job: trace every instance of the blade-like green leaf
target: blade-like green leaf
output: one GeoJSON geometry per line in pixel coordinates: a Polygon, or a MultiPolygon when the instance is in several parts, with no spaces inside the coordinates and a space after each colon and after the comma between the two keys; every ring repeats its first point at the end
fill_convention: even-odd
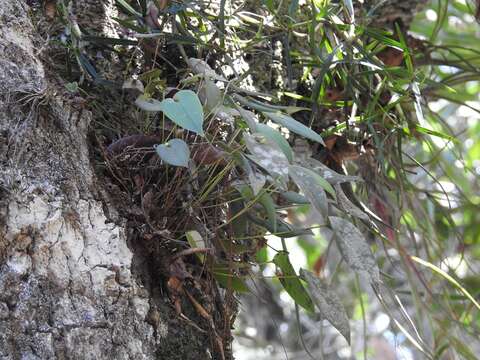
{"type": "Polygon", "coordinates": [[[279,277],[279,280],[287,292],[297,304],[301,306],[305,309],[310,312],[314,312],[314,306],[312,301],[298,277],[293,268],[288,257],[287,253],[282,251],[282,252],[277,253],[273,259],[273,263],[280,269],[282,273],[279,277]]]}
{"type": "MultiPolygon", "coordinates": [[[[205,242],[202,237],[198,231],[193,230],[191,231],[187,231],[186,234],[187,241],[191,247],[192,248],[204,248],[205,246],[205,242]]],[[[197,256],[203,264],[205,258],[205,254],[201,253],[196,253],[197,256]]]]}
{"type": "Polygon", "coordinates": [[[282,134],[278,131],[265,124],[258,123],[256,126],[256,131],[277,144],[283,152],[289,161],[289,162],[293,162],[293,151],[288,142],[282,134]]]}
{"type": "Polygon", "coordinates": [[[250,292],[250,290],[246,284],[243,279],[232,273],[227,264],[215,264],[213,267],[212,272],[215,278],[222,287],[227,289],[230,288],[237,292],[241,292],[243,293],[250,292]]]}

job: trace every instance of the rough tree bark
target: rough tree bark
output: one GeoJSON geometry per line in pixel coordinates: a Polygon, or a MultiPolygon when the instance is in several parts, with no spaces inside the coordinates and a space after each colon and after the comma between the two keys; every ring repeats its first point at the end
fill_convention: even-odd
{"type": "MultiPolygon", "coordinates": [[[[87,111],[80,111],[73,101],[64,95],[63,85],[57,76],[49,74],[39,55],[46,43],[33,26],[30,6],[19,0],[1,0],[0,13],[0,359],[202,359],[217,358],[213,339],[177,316],[166,293],[158,283],[152,262],[146,253],[132,243],[125,222],[117,213],[93,168],[89,150],[88,133],[92,115],[87,111]]],[[[111,2],[76,0],[75,4],[79,18],[85,17],[90,20],[88,9],[100,25],[111,2]]]]}
{"type": "MultiPolygon", "coordinates": [[[[210,337],[176,315],[168,297],[156,279],[155,268],[146,254],[131,244],[125,222],[118,217],[93,169],[87,137],[92,115],[87,111],[79,111],[56,77],[50,75],[38,55],[45,43],[32,24],[31,9],[27,4],[17,0],[2,0],[0,7],[0,359],[203,359],[216,358],[210,337]]],[[[96,15],[88,19],[100,21],[111,2],[77,1],[74,6],[86,16],[86,9],[96,15]]]]}

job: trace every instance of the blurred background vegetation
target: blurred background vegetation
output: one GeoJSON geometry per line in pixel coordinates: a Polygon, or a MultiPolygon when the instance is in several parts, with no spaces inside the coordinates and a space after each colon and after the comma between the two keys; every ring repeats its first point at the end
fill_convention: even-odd
{"type": "MultiPolygon", "coordinates": [[[[315,358],[334,359],[416,359],[428,357],[410,342],[406,323],[410,322],[413,329],[435,348],[433,359],[477,359],[480,348],[479,333],[480,313],[453,281],[458,281],[478,302],[480,298],[480,108],[479,58],[480,52],[480,26],[475,18],[475,4],[464,1],[429,1],[423,10],[416,15],[407,33],[418,39],[424,39],[434,46],[432,61],[417,60],[417,75],[423,77],[423,127],[453,136],[453,141],[440,136],[431,136],[408,142],[402,149],[412,172],[402,180],[402,195],[396,199],[400,217],[398,245],[409,254],[416,254],[451,276],[452,281],[431,267],[418,265],[418,273],[407,275],[399,269],[408,266],[397,252],[390,248],[376,253],[384,271],[394,278],[394,292],[405,306],[403,315],[391,315],[398,303],[386,310],[371,291],[360,290],[353,274],[328,267],[324,271],[336,276],[335,288],[351,316],[352,346],[347,345],[326,321],[301,314],[300,326],[296,318],[293,302],[282,294],[281,285],[273,283],[268,288],[271,298],[260,298],[256,301],[244,300],[247,305],[240,314],[241,323],[236,342],[238,359],[309,359],[298,337],[299,327],[307,347],[315,358]],[[263,310],[259,316],[257,302],[272,311],[263,310]],[[424,284],[420,284],[417,275],[423,278],[424,284]],[[395,325],[395,317],[400,324],[395,325]]],[[[301,237],[289,243],[297,269],[303,267],[314,268],[327,247],[329,234],[319,233],[307,239],[301,237]]],[[[311,222],[307,209],[298,209],[300,219],[311,222]]],[[[424,57],[413,50],[412,55],[418,59],[424,57]]]]}

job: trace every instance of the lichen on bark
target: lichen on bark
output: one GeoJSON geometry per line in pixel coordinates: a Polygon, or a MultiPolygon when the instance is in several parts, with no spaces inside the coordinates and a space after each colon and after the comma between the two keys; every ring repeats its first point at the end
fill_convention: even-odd
{"type": "MultiPolygon", "coordinates": [[[[41,13],[37,14],[24,3],[14,0],[4,0],[0,9],[0,127],[0,359],[200,359],[217,358],[216,351],[208,334],[180,318],[174,311],[160,278],[149,265],[149,256],[130,243],[130,231],[125,220],[120,217],[94,168],[90,149],[89,132],[94,115],[82,108],[64,88],[66,81],[52,71],[43,47],[48,45],[34,26],[32,19],[45,22],[41,13]]],[[[100,26],[105,19],[104,10],[112,7],[112,2],[75,1],[79,22],[86,18],[100,26]]],[[[194,313],[189,314],[192,323],[199,322],[194,313]]]]}

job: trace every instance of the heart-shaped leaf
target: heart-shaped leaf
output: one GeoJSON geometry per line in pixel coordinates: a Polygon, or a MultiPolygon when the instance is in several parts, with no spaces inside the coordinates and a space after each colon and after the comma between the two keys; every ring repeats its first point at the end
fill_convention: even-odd
{"type": "Polygon", "coordinates": [[[165,115],[182,128],[186,129],[201,135],[205,134],[202,127],[204,118],[203,109],[197,94],[190,90],[180,90],[175,94],[173,98],[168,98],[161,101],[154,99],[148,98],[142,95],[137,98],[135,102],[136,105],[143,110],[153,112],[163,111],[165,115]]]}
{"type": "Polygon", "coordinates": [[[164,144],[159,145],[155,147],[157,153],[163,161],[171,165],[177,166],[188,167],[188,164],[190,156],[190,151],[188,146],[183,140],[179,139],[173,139],[168,142],[164,144]]]}
{"type": "Polygon", "coordinates": [[[160,105],[160,110],[164,112],[165,115],[182,128],[186,129],[201,135],[205,134],[202,127],[204,118],[203,109],[199,99],[196,93],[190,90],[180,90],[175,94],[173,98],[168,98],[162,101],[160,105]]]}
{"type": "Polygon", "coordinates": [[[316,141],[325,146],[325,144],[321,136],[311,129],[294,119],[290,116],[283,114],[279,112],[263,112],[264,115],[274,122],[285,127],[291,131],[295,133],[311,140],[316,141]]]}
{"type": "Polygon", "coordinates": [[[291,265],[290,261],[286,252],[282,251],[282,252],[277,253],[273,259],[273,263],[281,270],[281,276],[279,276],[279,280],[288,294],[289,294],[296,303],[304,308],[310,312],[314,312],[314,306],[312,301],[294,270],[293,266],[291,265]]]}
{"type": "Polygon", "coordinates": [[[348,316],[338,296],[319,278],[307,270],[301,269],[300,271],[300,275],[307,283],[307,291],[310,295],[311,298],[317,307],[323,319],[325,319],[331,323],[344,337],[350,344],[350,329],[348,316]]]}
{"type": "Polygon", "coordinates": [[[380,280],[379,270],[374,257],[370,248],[361,232],[350,222],[342,218],[333,216],[329,218],[333,230],[335,234],[335,238],[339,248],[346,262],[350,267],[354,271],[360,275],[370,280],[371,283],[378,284],[380,280]]]}

